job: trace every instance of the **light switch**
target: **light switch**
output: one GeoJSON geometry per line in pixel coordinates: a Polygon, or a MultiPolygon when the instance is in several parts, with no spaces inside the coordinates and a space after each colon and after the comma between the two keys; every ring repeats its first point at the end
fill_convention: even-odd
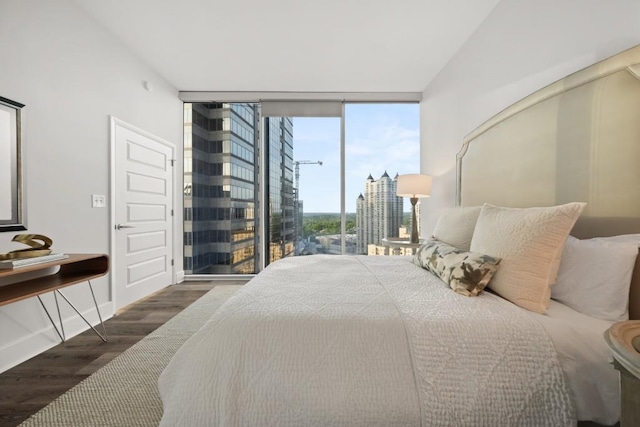
{"type": "Polygon", "coordinates": [[[105,195],[94,195],[96,194],[92,195],[92,207],[95,208],[104,208],[106,205],[106,199],[105,195]]]}

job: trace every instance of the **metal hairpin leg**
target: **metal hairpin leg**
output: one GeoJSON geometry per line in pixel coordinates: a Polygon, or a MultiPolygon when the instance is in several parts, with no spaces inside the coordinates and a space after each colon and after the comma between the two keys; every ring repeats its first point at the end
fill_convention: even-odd
{"type": "Polygon", "coordinates": [[[104,336],[104,341],[106,342],[108,338],[105,325],[104,324],[102,319],[101,314],[98,308],[98,306],[90,280],[87,281],[89,285],[96,310],[97,313],[101,324],[104,336]]]}
{"type": "MultiPolygon", "coordinates": [[[[66,340],[64,334],[60,332],[60,331],[53,320],[46,307],[42,301],[39,295],[38,294],[37,298],[39,301],[52,324],[56,332],[59,336],[63,342],[67,341],[66,340]]],[[[59,307],[58,308],[58,314],[60,314],[59,307]]],[[[62,326],[62,321],[61,323],[61,328],[62,326]]]]}
{"type": "Polygon", "coordinates": [[[54,328],[64,343],[66,339],[57,298],[56,293],[60,295],[82,319],[104,342],[107,342],[107,335],[105,326],[102,319],[92,287],[91,282],[87,281],[89,285],[94,303],[103,331],[104,336],[97,331],[90,323],[70,301],[60,290],[54,290],[54,296],[62,333],[58,329],[51,316],[39,296],[37,297],[50,320],[54,328]]]}

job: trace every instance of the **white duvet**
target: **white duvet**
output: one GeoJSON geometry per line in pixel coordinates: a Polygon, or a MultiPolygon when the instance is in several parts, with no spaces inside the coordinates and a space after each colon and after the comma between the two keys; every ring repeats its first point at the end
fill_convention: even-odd
{"type": "Polygon", "coordinates": [[[604,334],[613,323],[584,315],[558,302],[552,300],[545,315],[529,312],[525,312],[537,321],[545,328],[553,343],[575,403],[578,420],[593,421],[603,425],[614,425],[620,418],[621,399],[620,392],[619,375],[611,363],[611,353],[604,339],[604,334]]]}
{"type": "Polygon", "coordinates": [[[525,311],[487,292],[476,298],[461,297],[428,272],[410,263],[410,257],[315,256],[287,258],[272,264],[235,294],[176,354],[160,377],[159,386],[164,408],[162,426],[566,426],[575,424],[573,401],[553,345],[543,326],[525,311]]]}

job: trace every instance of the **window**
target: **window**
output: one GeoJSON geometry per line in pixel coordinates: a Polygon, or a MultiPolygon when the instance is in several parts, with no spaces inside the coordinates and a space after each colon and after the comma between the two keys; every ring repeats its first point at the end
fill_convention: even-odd
{"type": "Polygon", "coordinates": [[[254,212],[258,203],[257,185],[258,144],[259,105],[252,103],[243,104],[225,103],[185,103],[185,140],[191,140],[191,147],[185,147],[185,191],[184,195],[185,215],[184,263],[186,274],[219,274],[254,273],[258,271],[259,260],[256,256],[259,251],[254,212]]]}
{"type": "Polygon", "coordinates": [[[403,236],[410,208],[408,202],[395,195],[396,174],[419,173],[419,104],[312,102],[214,103],[184,103],[185,155],[184,218],[185,274],[233,274],[256,273],[266,264],[288,256],[324,253],[369,254],[369,245],[381,245],[381,238],[403,236]],[[344,161],[344,189],[341,174],[344,161]]]}

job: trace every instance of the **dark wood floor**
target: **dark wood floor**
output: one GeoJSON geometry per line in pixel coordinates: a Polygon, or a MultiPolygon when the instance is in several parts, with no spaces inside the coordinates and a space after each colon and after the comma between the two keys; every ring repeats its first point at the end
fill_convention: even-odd
{"type": "Polygon", "coordinates": [[[7,427],[17,425],[93,373],[173,317],[216,285],[229,284],[244,284],[244,281],[219,281],[215,282],[188,282],[171,286],[136,303],[131,305],[114,317],[105,322],[109,339],[105,344],[90,329],[5,372],[0,375],[0,426],[7,427]]]}

